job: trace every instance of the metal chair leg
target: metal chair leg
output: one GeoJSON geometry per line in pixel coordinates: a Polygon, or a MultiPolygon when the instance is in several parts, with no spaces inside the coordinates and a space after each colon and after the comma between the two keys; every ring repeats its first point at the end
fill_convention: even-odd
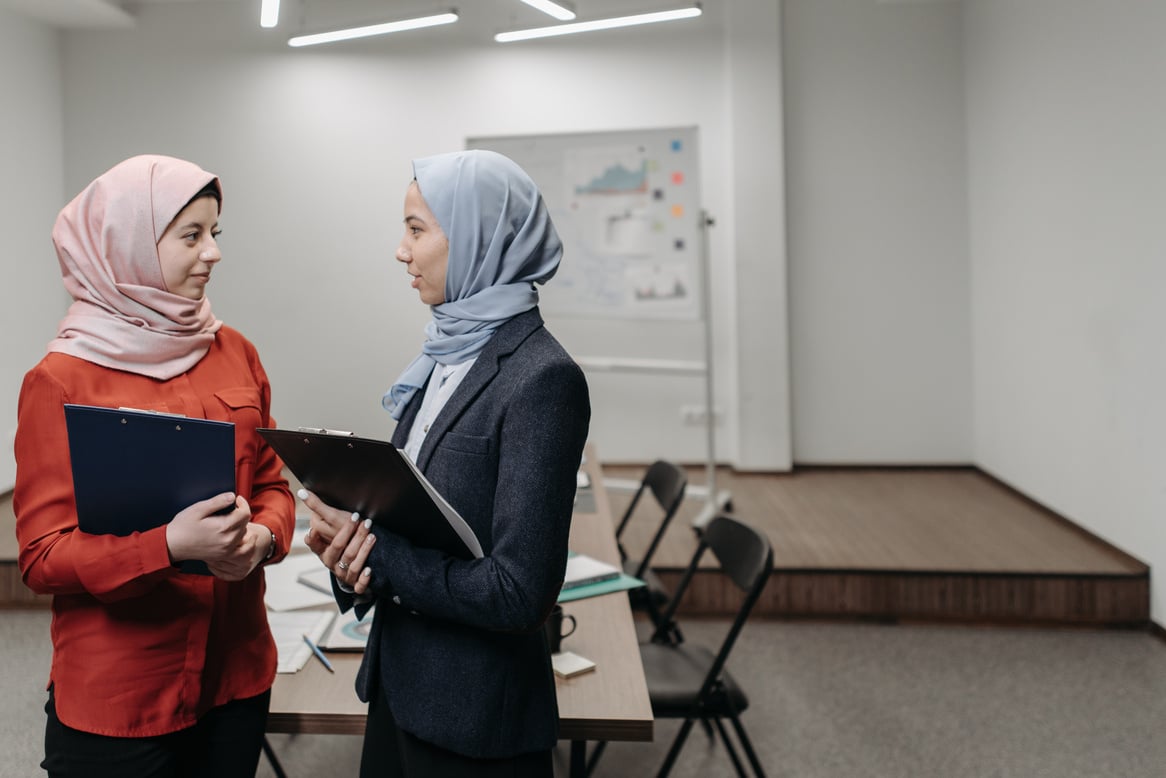
{"type": "Polygon", "coordinates": [[[755,774],[759,778],[765,778],[765,773],[758,758],[749,738],[746,733],[742,724],[737,716],[733,715],[730,720],[755,774]]]}
{"type": "Polygon", "coordinates": [[[717,730],[736,771],[739,778],[747,778],[747,774],[734,746],[726,730],[720,717],[716,717],[714,721],[717,730]]]}
{"type": "Polygon", "coordinates": [[[690,717],[685,719],[671,746],[663,764],[657,774],[657,778],[664,778],[669,774],[690,731],[694,722],[694,718],[690,717]]]}
{"type": "Polygon", "coordinates": [[[701,718],[700,722],[705,733],[711,744],[715,739],[715,734],[712,727],[707,718],[701,718]]]}

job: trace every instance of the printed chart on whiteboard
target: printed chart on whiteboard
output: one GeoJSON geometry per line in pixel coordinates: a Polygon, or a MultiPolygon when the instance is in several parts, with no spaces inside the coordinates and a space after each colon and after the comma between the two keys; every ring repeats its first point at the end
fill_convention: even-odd
{"type": "Polygon", "coordinates": [[[698,319],[701,313],[700,239],[697,131],[696,127],[666,129],[469,139],[466,147],[496,150],[515,160],[538,183],[564,245],[564,258],[556,277],[540,290],[543,309],[563,316],[698,319]]]}

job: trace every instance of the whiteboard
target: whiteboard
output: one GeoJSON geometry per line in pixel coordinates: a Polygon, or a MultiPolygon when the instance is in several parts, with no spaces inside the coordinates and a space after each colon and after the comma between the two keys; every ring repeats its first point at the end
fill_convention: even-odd
{"type": "Polygon", "coordinates": [[[540,289],[540,305],[547,314],[585,318],[700,319],[702,290],[698,137],[697,127],[685,127],[586,133],[468,138],[467,148],[489,149],[506,155],[522,166],[540,188],[564,247],[563,260],[553,282],[540,289]]]}

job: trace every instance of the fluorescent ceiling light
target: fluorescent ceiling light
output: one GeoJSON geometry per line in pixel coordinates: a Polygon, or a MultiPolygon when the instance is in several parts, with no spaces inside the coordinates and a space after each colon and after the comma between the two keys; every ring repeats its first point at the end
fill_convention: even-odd
{"type": "Polygon", "coordinates": [[[552,0],[521,0],[526,4],[555,18],[561,21],[573,20],[577,16],[570,5],[564,2],[552,2],[552,0]]]}
{"type": "Polygon", "coordinates": [[[575,33],[691,18],[702,15],[700,6],[629,16],[573,23],[495,34],[495,40],[502,43],[575,33]]]}
{"type": "Polygon", "coordinates": [[[387,23],[340,30],[331,32],[293,37],[288,42],[288,46],[299,47],[379,35],[457,22],[459,17],[456,12],[435,15],[387,23]]]}
{"type": "Polygon", "coordinates": [[[277,26],[279,14],[280,0],[262,0],[260,14],[260,25],[264,28],[272,28],[277,26]]]}

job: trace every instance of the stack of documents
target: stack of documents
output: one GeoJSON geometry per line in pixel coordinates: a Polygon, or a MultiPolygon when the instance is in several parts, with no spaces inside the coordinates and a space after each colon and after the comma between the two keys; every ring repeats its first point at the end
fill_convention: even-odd
{"type": "Polygon", "coordinates": [[[568,558],[564,582],[562,587],[564,590],[618,578],[621,571],[616,567],[586,555],[577,553],[571,553],[568,558]]]}
{"type": "Polygon", "coordinates": [[[561,603],[637,588],[645,585],[643,581],[628,575],[611,565],[585,555],[569,552],[567,571],[562,589],[556,601],[561,603]]]}
{"type": "Polygon", "coordinates": [[[319,641],[331,624],[336,614],[335,610],[324,611],[318,610],[300,611],[268,612],[268,620],[276,644],[278,656],[277,673],[294,673],[302,669],[312,655],[311,647],[303,640],[305,635],[315,643],[319,641]]]}
{"type": "Polygon", "coordinates": [[[325,578],[330,575],[318,557],[311,553],[288,555],[279,563],[264,567],[266,582],[265,604],[270,611],[284,611],[301,609],[335,603],[330,587],[325,591],[315,586],[303,584],[300,577],[323,574],[325,578]]]}

